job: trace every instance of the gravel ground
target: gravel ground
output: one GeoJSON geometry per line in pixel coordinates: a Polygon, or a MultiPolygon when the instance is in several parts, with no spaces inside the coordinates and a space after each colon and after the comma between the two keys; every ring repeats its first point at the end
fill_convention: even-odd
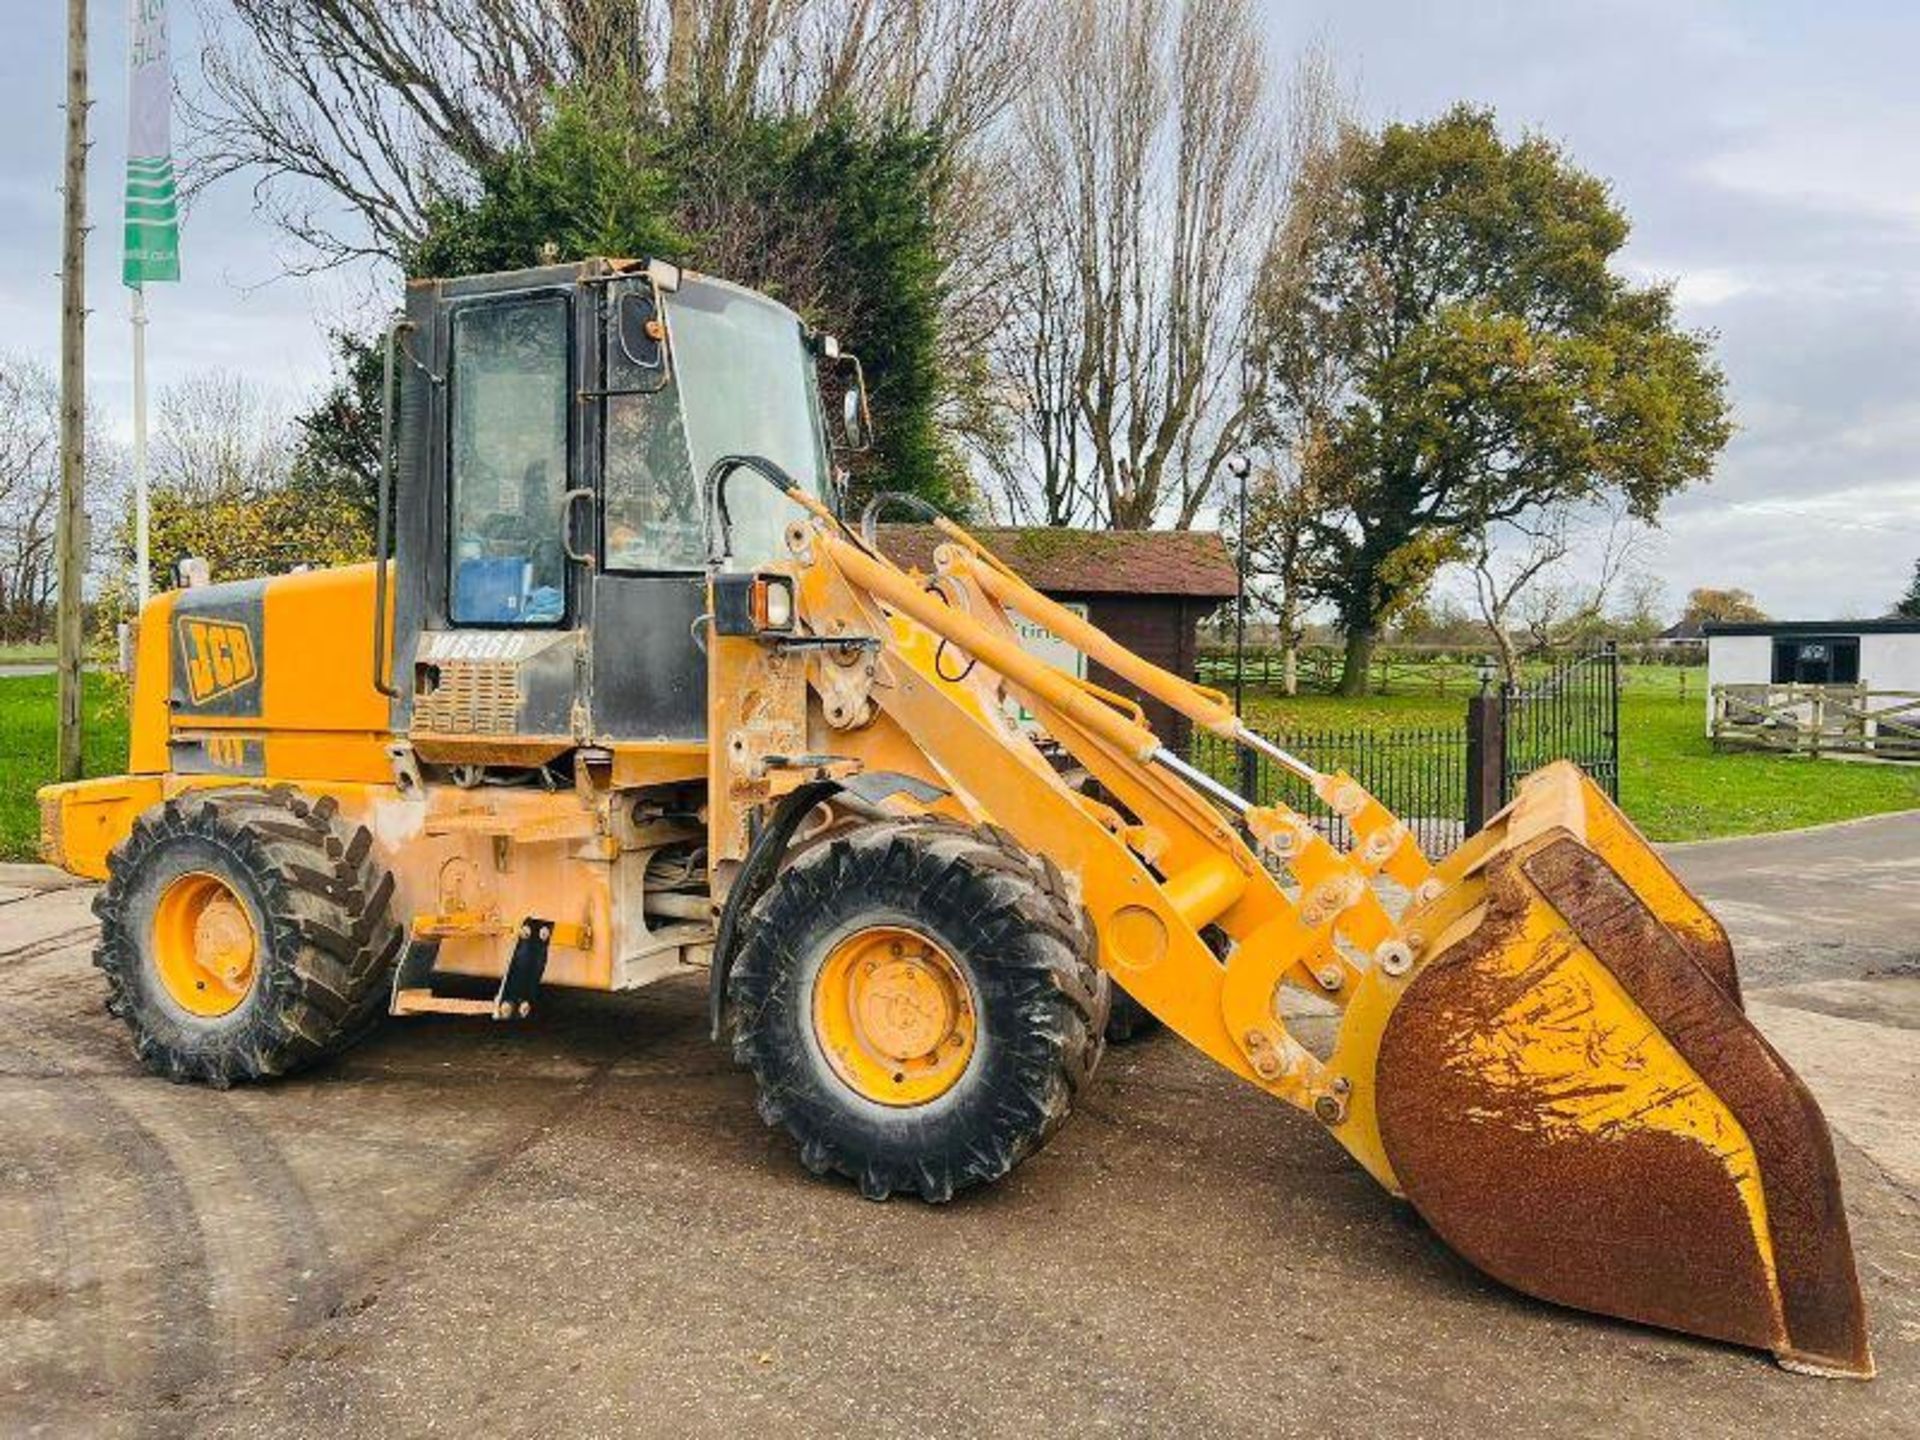
{"type": "Polygon", "coordinates": [[[1516,1297],[1464,1266],[1310,1123],[1232,1080],[1165,1035],[1110,1055],[1085,1105],[1050,1148],[995,1188],[942,1208],[862,1202],[849,1187],[812,1179],[754,1113],[749,1082],[704,1035],[703,991],[692,980],[625,997],[556,996],[520,1027],[432,1019],[392,1025],[342,1063],[297,1081],[220,1093],[165,1085],[135,1072],[119,1027],[101,1012],[85,887],[49,889],[50,872],[0,868],[0,1434],[273,1436],[1191,1433],[1336,1436],[1514,1434],[1889,1436],[1920,1434],[1920,1142],[1906,1112],[1920,1080],[1920,818],[1900,815],[1807,835],[1678,847],[1674,862],[1736,932],[1754,1015],[1809,1080],[1834,1125],[1881,1374],[1871,1385],[1794,1378],[1754,1354],[1567,1312],[1516,1297]]]}

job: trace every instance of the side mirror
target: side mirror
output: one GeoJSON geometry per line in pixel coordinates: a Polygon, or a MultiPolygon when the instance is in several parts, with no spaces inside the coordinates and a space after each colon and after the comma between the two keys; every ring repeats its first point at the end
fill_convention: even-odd
{"type": "Polygon", "coordinates": [[[648,371],[659,371],[664,363],[666,330],[660,317],[658,299],[649,287],[626,290],[619,297],[615,325],[619,345],[626,359],[637,368],[648,371]]]}
{"type": "Polygon", "coordinates": [[[865,414],[864,396],[858,387],[850,387],[845,393],[843,399],[843,428],[847,446],[854,451],[862,451],[870,444],[871,437],[865,414]]]}

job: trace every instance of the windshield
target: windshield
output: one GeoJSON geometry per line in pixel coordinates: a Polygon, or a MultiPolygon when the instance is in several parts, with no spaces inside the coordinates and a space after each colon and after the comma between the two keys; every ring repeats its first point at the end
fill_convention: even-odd
{"type": "MultiPolygon", "coordinates": [[[[797,318],[783,307],[727,285],[688,277],[666,300],[672,360],[684,418],[685,437],[696,485],[703,485],[710,465],[726,454],[758,455],[770,459],[787,471],[802,488],[815,495],[823,493],[827,462],[813,360],[797,318]]],[[[735,565],[746,567],[783,555],[782,530],[801,513],[751,472],[736,472],[727,487],[735,565]]]]}

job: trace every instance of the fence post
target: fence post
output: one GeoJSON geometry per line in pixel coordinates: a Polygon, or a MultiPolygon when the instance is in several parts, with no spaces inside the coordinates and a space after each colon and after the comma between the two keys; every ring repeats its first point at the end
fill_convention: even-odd
{"type": "Polygon", "coordinates": [[[1239,792],[1244,799],[1255,805],[1263,803],[1259,793],[1260,755],[1250,747],[1243,745],[1238,749],[1239,765],[1239,792]]]}
{"type": "Polygon", "coordinates": [[[1504,717],[1500,694],[1484,681],[1479,692],[1467,700],[1467,736],[1465,825],[1468,836],[1477,833],[1502,806],[1505,775],[1504,717]]]}
{"type": "Polygon", "coordinates": [[[1608,742],[1610,753],[1607,788],[1610,798],[1618,805],[1622,778],[1622,739],[1620,719],[1621,694],[1625,679],[1619,647],[1615,640],[1605,641],[1605,652],[1608,660],[1609,708],[1608,722],[1610,727],[1608,742]]]}

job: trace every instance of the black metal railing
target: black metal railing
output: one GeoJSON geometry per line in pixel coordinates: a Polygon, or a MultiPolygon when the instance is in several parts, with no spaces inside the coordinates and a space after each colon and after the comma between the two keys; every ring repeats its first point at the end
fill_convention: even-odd
{"type": "MultiPolygon", "coordinates": [[[[1564,758],[1576,762],[1617,802],[1620,776],[1620,652],[1610,643],[1560,662],[1522,686],[1489,687],[1467,700],[1460,725],[1274,731],[1267,737],[1323,773],[1346,771],[1411,827],[1429,858],[1441,858],[1510,799],[1518,781],[1539,767],[1564,758]]],[[[1196,729],[1187,744],[1187,760],[1257,804],[1283,803],[1312,819],[1337,845],[1351,844],[1348,828],[1302,781],[1266,758],[1196,729]]]]}
{"type": "MultiPolygon", "coordinates": [[[[1414,728],[1297,730],[1269,735],[1273,742],[1324,773],[1344,770],[1412,828],[1426,854],[1434,859],[1453,849],[1462,838],[1467,779],[1467,738],[1464,725],[1414,728]]],[[[1267,759],[1204,731],[1195,730],[1188,748],[1188,761],[1257,804],[1283,803],[1309,818],[1338,846],[1352,844],[1347,824],[1321,801],[1307,784],[1267,759]]]]}

